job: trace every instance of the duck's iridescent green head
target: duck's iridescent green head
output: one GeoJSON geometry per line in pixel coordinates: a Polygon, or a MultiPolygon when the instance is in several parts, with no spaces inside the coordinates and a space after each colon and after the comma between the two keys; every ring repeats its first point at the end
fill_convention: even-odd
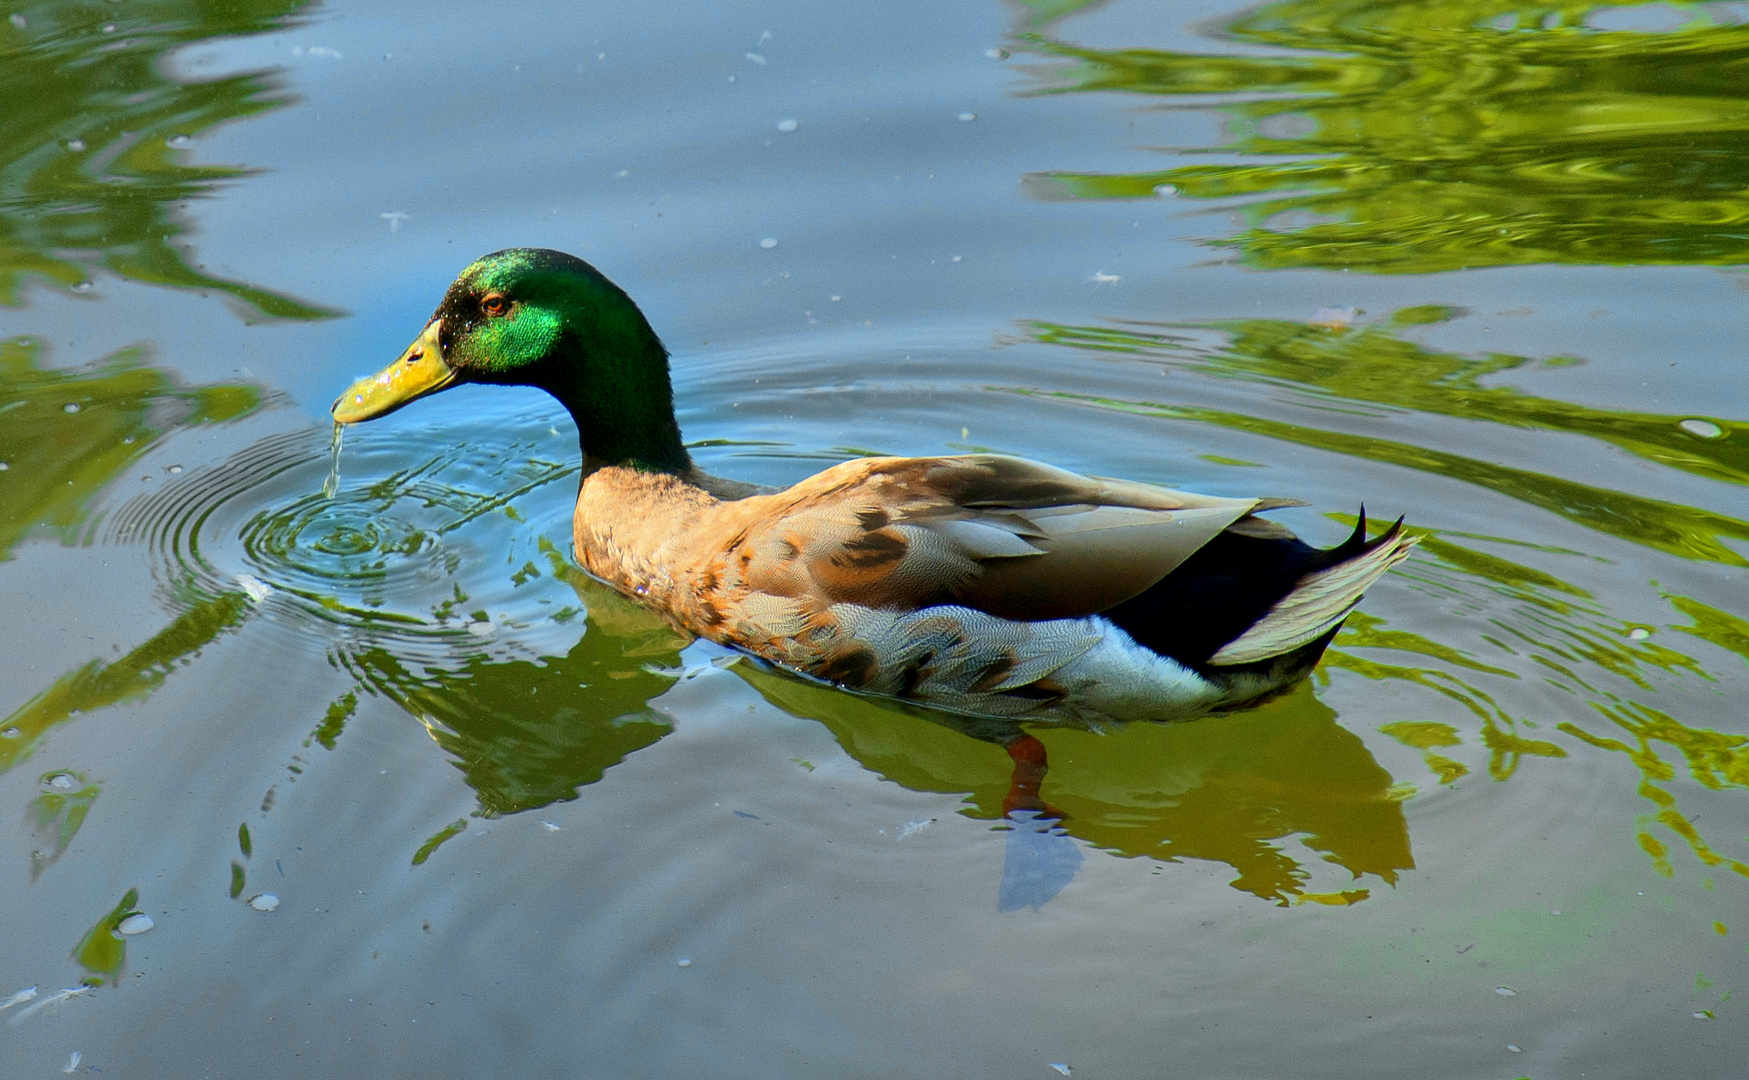
{"type": "Polygon", "coordinates": [[[376,375],[353,384],[335,403],[331,412],[338,423],[354,423],[386,415],[420,398],[464,382],[536,386],[557,396],[577,421],[585,455],[603,463],[675,471],[690,467],[673,415],[666,351],[631,298],[588,263],[559,251],[526,248],[497,251],[471,264],[454,280],[419,338],[392,364],[376,375]]]}

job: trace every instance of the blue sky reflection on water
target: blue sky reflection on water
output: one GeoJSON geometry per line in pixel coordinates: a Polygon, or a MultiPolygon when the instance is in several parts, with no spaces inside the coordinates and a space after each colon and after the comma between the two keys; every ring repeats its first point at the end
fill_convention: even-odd
{"type": "Polygon", "coordinates": [[[626,1075],[1024,1075],[1064,1061],[1084,1075],[1369,1075],[1532,1076],[1703,1071],[1738,1059],[1747,734],[1737,705],[1749,672],[1741,274],[1725,258],[1632,256],[1667,239],[1730,233],[1741,99],[1722,72],[1747,33],[1738,6],[1278,3],[1247,9],[1121,1],[1061,7],[527,6],[502,19],[459,4],[406,12],[363,2],[189,15],[172,3],[22,7],[0,48],[84,59],[45,110],[44,135],[8,130],[0,260],[37,269],[0,314],[3,605],[0,795],[20,824],[0,834],[0,906],[31,929],[0,950],[1,1002],[16,988],[107,984],[16,1022],[0,1050],[8,1069],[84,1063],[152,1077],[221,1067],[277,1076],[356,1069],[626,1075]],[[1037,776],[985,724],[905,711],[715,658],[567,567],[573,443],[558,409],[531,392],[469,389],[347,434],[338,496],[325,500],[327,402],[406,345],[455,271],[480,252],[521,243],[565,248],[593,261],[638,299],[672,349],[682,423],[707,468],[751,481],[790,482],[848,455],[987,449],[1202,490],[1306,498],[1282,519],[1320,543],[1337,539],[1360,501],[1425,533],[1418,556],[1375,590],[1311,684],[1264,708],[1184,725],[1032,730],[1049,769],[1037,776]],[[1655,188],[1606,257],[1447,258],[1465,243],[1655,188]],[[133,226],[153,271],[43,224],[74,213],[133,226]],[[145,193],[107,218],[74,198],[89,182],[145,193]],[[183,47],[155,67],[105,53],[238,33],[183,47]],[[136,905],[154,929],[89,952],[136,905]],[[1341,251],[1431,259],[1391,272],[1341,251]],[[1653,76],[1689,50],[1683,94],[1653,76]],[[1062,824],[1031,828],[1034,798],[1062,824]]]}

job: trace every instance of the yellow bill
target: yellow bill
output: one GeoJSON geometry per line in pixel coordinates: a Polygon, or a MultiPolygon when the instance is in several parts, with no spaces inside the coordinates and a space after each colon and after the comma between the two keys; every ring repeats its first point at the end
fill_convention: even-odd
{"type": "Polygon", "coordinates": [[[415,342],[393,363],[378,373],[353,384],[332,406],[331,413],[335,421],[342,424],[356,423],[386,415],[418,399],[444,389],[456,381],[456,374],[444,358],[440,340],[441,320],[433,320],[415,342]]]}

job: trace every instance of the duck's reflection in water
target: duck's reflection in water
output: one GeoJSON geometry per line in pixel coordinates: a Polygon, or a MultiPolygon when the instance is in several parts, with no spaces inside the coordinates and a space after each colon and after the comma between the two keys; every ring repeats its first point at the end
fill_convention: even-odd
{"type": "MultiPolygon", "coordinates": [[[[1007,855],[997,903],[1002,910],[1043,906],[1075,878],[1087,844],[1119,856],[1224,862],[1238,873],[1233,886],[1271,901],[1350,903],[1367,895],[1366,888],[1314,893],[1305,855],[1388,883],[1413,865],[1406,824],[1389,775],[1306,685],[1256,710],[1176,724],[1127,724],[1098,731],[947,714],[856,695],[747,662],[730,667],[772,704],[790,714],[824,724],[849,755],[868,770],[914,791],[964,795],[966,816],[1000,823],[1007,855]]],[[[627,755],[660,739],[671,727],[648,703],[671,686],[670,672],[684,669],[683,640],[642,608],[572,570],[567,576],[589,612],[589,630],[565,656],[533,661],[472,658],[449,670],[412,669],[384,647],[359,650],[345,661],[364,686],[391,697],[424,722],[476,791],[483,815],[499,815],[569,799],[627,755]]]]}
{"type": "Polygon", "coordinates": [[[1349,904],[1368,895],[1366,888],[1312,892],[1313,872],[1292,849],[1302,847],[1359,878],[1366,874],[1388,883],[1414,865],[1398,790],[1358,737],[1336,724],[1336,715],[1305,685],[1269,704],[1238,713],[1173,724],[1132,723],[1100,730],[1014,723],[908,710],[886,701],[863,698],[744,665],[737,669],[778,707],[825,724],[849,754],[866,768],[913,790],[965,794],[964,814],[1006,823],[1007,857],[999,904],[1004,910],[1041,905],[1068,884],[1081,864],[1079,841],[1115,855],[1169,861],[1195,859],[1226,863],[1238,873],[1233,887],[1282,904],[1306,901],[1349,904]]]}

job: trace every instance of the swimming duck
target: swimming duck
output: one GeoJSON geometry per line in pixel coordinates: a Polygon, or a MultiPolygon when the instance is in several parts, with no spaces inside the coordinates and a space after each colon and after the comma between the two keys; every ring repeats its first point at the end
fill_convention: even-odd
{"type": "Polygon", "coordinates": [[[584,467],[572,526],[575,557],[590,574],[662,614],[680,629],[838,686],[966,713],[1009,718],[1179,719],[1260,700],[1292,685],[1310,670],[1364,591],[1415,543],[1399,522],[1369,542],[1364,518],[1343,544],[1320,551],[1259,514],[1297,500],[1215,497],[1075,473],[1024,459],[988,454],[844,461],[781,492],[710,476],[691,461],[674,414],[667,350],[631,298],[588,263],[557,250],[510,249],[487,255],[461,272],[414,343],[390,366],[346,390],[331,411],[342,425],[378,418],[427,395],[466,383],[529,385],[545,390],[566,407],[578,427],[584,467]]]}

